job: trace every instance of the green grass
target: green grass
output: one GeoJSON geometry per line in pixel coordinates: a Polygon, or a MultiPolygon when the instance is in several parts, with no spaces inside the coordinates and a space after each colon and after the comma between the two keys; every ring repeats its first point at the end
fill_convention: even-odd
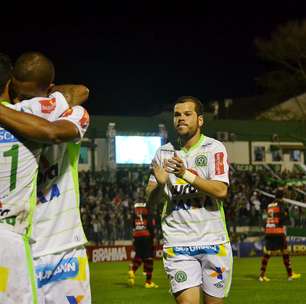
{"type": "MultiPolygon", "coordinates": [[[[225,301],[226,304],[285,304],[289,303],[300,304],[306,304],[306,257],[292,257],[293,271],[302,273],[301,279],[290,282],[287,281],[286,272],[280,257],[272,257],[269,262],[267,276],[272,280],[267,283],[259,283],[257,279],[260,266],[260,258],[249,258],[235,259],[232,286],[229,296],[225,301]]],[[[169,287],[167,279],[164,273],[161,261],[156,261],[155,264],[153,278],[155,283],[159,284],[160,288],[156,289],[146,289],[143,287],[144,277],[142,274],[142,269],[138,269],[135,288],[129,288],[127,285],[127,277],[128,263],[111,263],[91,264],[91,280],[93,304],[145,304],[156,303],[160,304],[175,303],[168,291],[169,287]]]]}

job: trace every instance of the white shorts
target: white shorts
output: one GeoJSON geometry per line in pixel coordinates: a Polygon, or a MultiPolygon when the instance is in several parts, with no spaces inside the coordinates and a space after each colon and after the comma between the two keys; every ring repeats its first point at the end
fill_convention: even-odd
{"type": "Polygon", "coordinates": [[[38,304],[72,304],[76,303],[85,304],[91,304],[90,278],[88,260],[84,246],[56,254],[48,255],[37,258],[34,259],[38,289],[38,304]]]}
{"type": "Polygon", "coordinates": [[[31,304],[36,303],[37,298],[34,272],[32,258],[29,243],[26,237],[11,231],[10,230],[0,229],[0,304],[31,304]]]}
{"type": "Polygon", "coordinates": [[[219,298],[223,298],[227,296],[230,288],[232,275],[232,252],[230,243],[225,243],[225,244],[206,246],[191,246],[164,248],[164,267],[170,281],[171,289],[173,294],[192,287],[200,286],[205,293],[211,296],[219,298]]]}

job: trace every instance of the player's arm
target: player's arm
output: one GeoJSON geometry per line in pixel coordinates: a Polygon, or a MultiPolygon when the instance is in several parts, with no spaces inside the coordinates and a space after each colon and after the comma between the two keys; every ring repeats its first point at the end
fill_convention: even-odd
{"type": "Polygon", "coordinates": [[[225,199],[227,196],[228,189],[228,185],[225,183],[220,181],[212,180],[206,180],[198,176],[195,176],[194,182],[190,184],[202,192],[204,192],[211,196],[212,196],[218,199],[225,199]]]}
{"type": "Polygon", "coordinates": [[[219,199],[223,199],[227,197],[228,185],[224,182],[217,180],[210,179],[210,180],[205,179],[196,175],[190,171],[186,169],[184,163],[178,156],[174,156],[174,157],[166,161],[165,167],[167,172],[174,174],[179,177],[183,179],[196,188],[201,191],[215,198],[219,199]]]}
{"type": "Polygon", "coordinates": [[[67,84],[63,85],[57,85],[53,86],[50,93],[52,93],[58,91],[62,93],[70,106],[79,105],[80,105],[85,102],[88,98],[89,94],[89,90],[86,86],[82,85],[67,84]]]}
{"type": "Polygon", "coordinates": [[[75,139],[79,137],[79,132],[77,128],[74,124],[69,121],[65,120],[60,120],[52,122],[34,115],[28,113],[16,111],[0,104],[0,124],[8,129],[13,131],[24,138],[39,142],[53,144],[57,144],[63,142],[70,141],[75,139]]]}
{"type": "Polygon", "coordinates": [[[156,204],[160,202],[162,198],[164,189],[164,185],[150,181],[149,181],[147,186],[146,189],[146,197],[149,204],[149,205],[156,204]]]}
{"type": "Polygon", "coordinates": [[[164,191],[165,186],[169,179],[169,175],[166,171],[164,167],[164,166],[159,165],[157,160],[155,158],[152,163],[152,167],[153,175],[150,179],[146,188],[146,197],[149,204],[149,205],[159,203],[162,199],[162,198],[164,191]]]}

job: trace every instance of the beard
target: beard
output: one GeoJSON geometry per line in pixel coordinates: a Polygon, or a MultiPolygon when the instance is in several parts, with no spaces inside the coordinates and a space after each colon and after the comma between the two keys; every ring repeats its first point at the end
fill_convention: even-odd
{"type": "Polygon", "coordinates": [[[197,134],[198,130],[198,128],[194,128],[194,129],[189,130],[186,132],[181,134],[177,132],[176,142],[176,146],[181,147],[183,146],[185,142],[186,142],[197,134]]]}

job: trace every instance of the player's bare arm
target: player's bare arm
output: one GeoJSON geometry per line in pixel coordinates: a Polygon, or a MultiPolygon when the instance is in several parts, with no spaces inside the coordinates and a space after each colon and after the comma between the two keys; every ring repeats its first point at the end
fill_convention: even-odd
{"type": "Polygon", "coordinates": [[[157,162],[153,160],[152,165],[152,169],[154,177],[155,176],[157,183],[150,181],[149,182],[146,189],[146,196],[149,203],[152,204],[159,202],[162,198],[163,193],[165,184],[168,182],[169,176],[168,172],[166,172],[166,168],[163,166],[159,166],[157,162]]]}
{"type": "Polygon", "coordinates": [[[62,85],[57,85],[53,86],[50,93],[52,93],[58,91],[62,93],[70,106],[79,105],[83,104],[88,98],[89,94],[89,90],[86,86],[82,85],[69,84],[66,84],[62,85]]]}
{"type": "Polygon", "coordinates": [[[203,192],[207,193],[207,194],[219,199],[224,199],[227,195],[228,187],[226,183],[220,181],[212,180],[207,180],[195,175],[187,170],[182,160],[177,156],[175,156],[170,159],[166,161],[165,169],[168,173],[172,173],[179,177],[184,179],[198,189],[203,192]]]}
{"type": "Polygon", "coordinates": [[[73,140],[79,137],[79,133],[77,128],[74,124],[70,122],[65,120],[61,120],[50,122],[44,119],[34,115],[22,112],[16,111],[5,106],[0,104],[0,124],[11,130],[12,130],[24,138],[43,143],[53,144],[57,144],[73,140]]]}

